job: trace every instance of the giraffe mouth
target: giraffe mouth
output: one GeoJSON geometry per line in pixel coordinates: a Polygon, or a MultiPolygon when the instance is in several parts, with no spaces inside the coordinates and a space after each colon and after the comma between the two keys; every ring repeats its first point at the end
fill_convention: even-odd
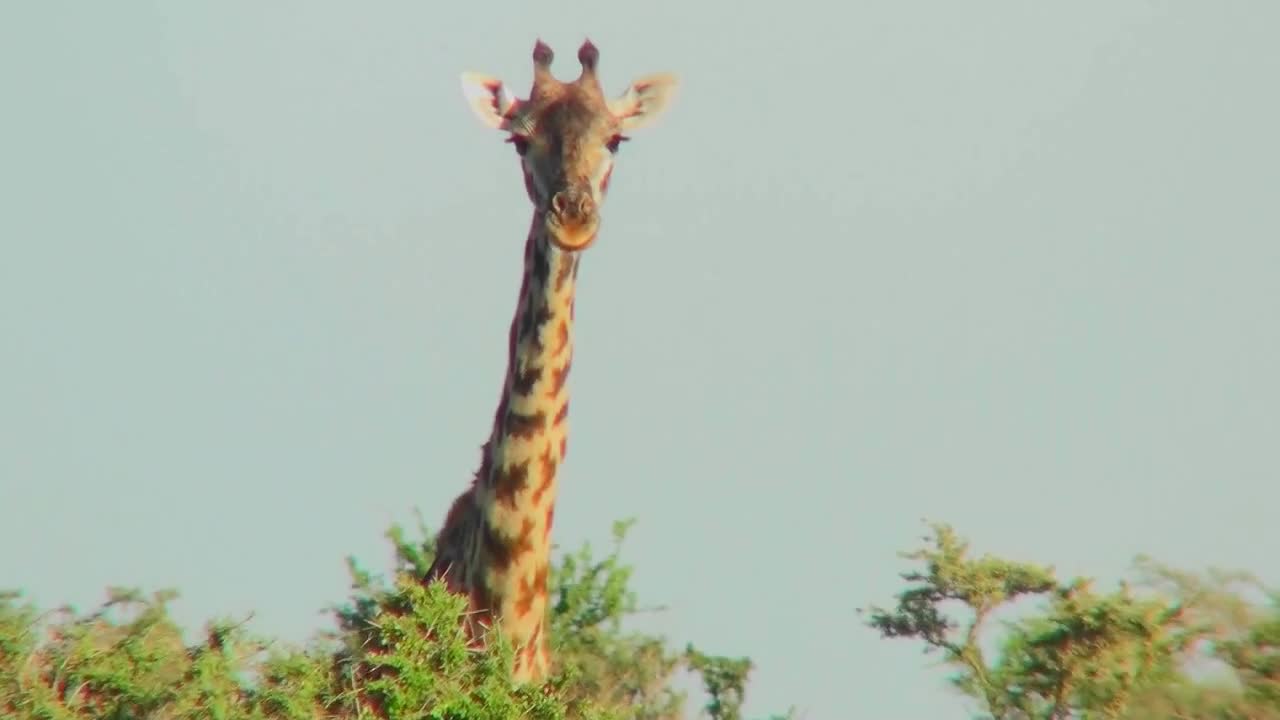
{"type": "Polygon", "coordinates": [[[545,222],[550,239],[560,248],[567,251],[580,251],[592,244],[596,237],[600,221],[596,206],[589,193],[571,190],[555,193],[552,198],[545,222]]]}
{"type": "Polygon", "coordinates": [[[595,241],[598,227],[598,219],[594,216],[586,221],[576,222],[563,222],[553,213],[548,215],[546,224],[549,238],[559,248],[566,251],[580,251],[585,249],[595,241]]]}

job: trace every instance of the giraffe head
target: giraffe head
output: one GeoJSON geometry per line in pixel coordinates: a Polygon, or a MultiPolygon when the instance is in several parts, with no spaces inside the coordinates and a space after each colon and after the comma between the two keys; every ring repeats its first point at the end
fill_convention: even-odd
{"type": "Polygon", "coordinates": [[[567,251],[583,250],[595,240],[600,221],[600,214],[619,144],[628,139],[624,133],[648,124],[664,110],[675,89],[675,77],[666,73],[636,79],[623,94],[613,99],[606,98],[596,72],[599,52],[588,39],[577,53],[582,69],[578,79],[565,84],[551,74],[552,50],[539,39],[533,52],[534,80],[528,99],[513,97],[499,79],[470,72],[462,76],[463,92],[472,110],[486,126],[506,132],[521,160],[527,191],[552,243],[567,251]]]}

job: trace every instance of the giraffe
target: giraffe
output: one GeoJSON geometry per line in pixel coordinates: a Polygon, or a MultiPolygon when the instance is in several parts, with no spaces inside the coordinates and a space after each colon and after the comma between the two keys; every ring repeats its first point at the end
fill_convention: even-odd
{"type": "Polygon", "coordinates": [[[525,245],[523,278],[508,338],[508,367],[490,435],[471,486],[455,499],[437,536],[437,556],[425,580],[443,579],[449,589],[469,599],[470,612],[464,626],[474,646],[482,645],[485,629],[497,625],[517,650],[511,673],[515,682],[538,682],[549,674],[550,662],[546,624],[551,531],[557,494],[557,473],[566,456],[568,398],[566,381],[571,366],[575,282],[581,253],[595,241],[615,156],[626,132],[647,125],[666,108],[677,84],[671,74],[648,75],[635,81],[616,99],[605,98],[597,73],[599,50],[587,39],[579,49],[580,76],[567,84],[552,76],[553,50],[539,39],[533,51],[534,79],[528,99],[514,98],[497,78],[472,72],[462,75],[463,96],[484,126],[504,132],[519,156],[533,217],[525,245]]]}

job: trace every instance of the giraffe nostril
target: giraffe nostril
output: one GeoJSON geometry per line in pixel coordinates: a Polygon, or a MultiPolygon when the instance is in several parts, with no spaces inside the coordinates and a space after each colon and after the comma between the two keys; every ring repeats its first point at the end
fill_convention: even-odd
{"type": "Polygon", "coordinates": [[[584,221],[593,216],[596,208],[595,203],[588,192],[569,190],[554,193],[551,200],[551,211],[562,219],[572,221],[584,221]]]}

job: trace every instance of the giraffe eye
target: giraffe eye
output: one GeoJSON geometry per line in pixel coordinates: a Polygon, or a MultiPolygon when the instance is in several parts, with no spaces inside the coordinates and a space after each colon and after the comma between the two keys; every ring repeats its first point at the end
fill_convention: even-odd
{"type": "Polygon", "coordinates": [[[630,139],[620,134],[615,134],[610,138],[606,144],[606,147],[610,153],[616,153],[618,150],[621,143],[630,139]]]}
{"type": "Polygon", "coordinates": [[[517,155],[524,156],[528,150],[529,142],[527,138],[519,135],[513,135],[508,138],[506,142],[511,143],[515,148],[517,155]]]}

